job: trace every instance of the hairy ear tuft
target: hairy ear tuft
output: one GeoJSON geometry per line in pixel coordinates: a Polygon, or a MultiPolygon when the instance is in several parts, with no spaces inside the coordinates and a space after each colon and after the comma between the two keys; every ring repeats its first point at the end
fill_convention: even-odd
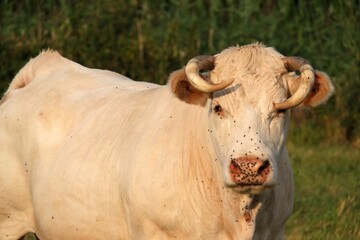
{"type": "Polygon", "coordinates": [[[175,71],[171,74],[169,78],[168,83],[170,86],[172,92],[181,100],[187,103],[191,104],[195,104],[203,106],[205,105],[207,100],[209,96],[209,94],[200,91],[194,88],[190,83],[187,78],[185,71],[185,69],[182,69],[175,71]]]}
{"type": "Polygon", "coordinates": [[[306,106],[315,107],[326,102],[334,93],[335,88],[334,87],[329,77],[325,72],[315,70],[315,80],[313,88],[309,95],[305,100],[303,103],[306,106]]]}

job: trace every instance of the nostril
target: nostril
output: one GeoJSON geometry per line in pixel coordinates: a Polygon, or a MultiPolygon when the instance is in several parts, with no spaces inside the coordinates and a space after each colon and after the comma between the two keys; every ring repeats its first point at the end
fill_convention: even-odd
{"type": "Polygon", "coordinates": [[[259,174],[261,174],[269,168],[270,164],[268,160],[265,160],[262,165],[262,166],[259,167],[257,171],[257,174],[261,175],[259,174]]]}
{"type": "Polygon", "coordinates": [[[233,182],[242,185],[260,185],[266,182],[269,175],[272,171],[272,167],[270,162],[268,159],[262,160],[258,157],[254,156],[241,156],[243,157],[236,158],[232,158],[229,166],[229,172],[233,182]]]}

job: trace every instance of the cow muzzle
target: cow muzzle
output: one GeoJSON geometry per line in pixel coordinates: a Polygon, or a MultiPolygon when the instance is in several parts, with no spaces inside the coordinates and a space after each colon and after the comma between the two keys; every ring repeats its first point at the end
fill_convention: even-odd
{"type": "Polygon", "coordinates": [[[272,166],[269,160],[260,158],[255,156],[241,156],[243,157],[235,158],[231,159],[229,167],[230,178],[233,183],[230,187],[232,187],[241,192],[251,193],[255,193],[259,192],[265,188],[272,186],[271,182],[272,182],[273,171],[272,166]]]}

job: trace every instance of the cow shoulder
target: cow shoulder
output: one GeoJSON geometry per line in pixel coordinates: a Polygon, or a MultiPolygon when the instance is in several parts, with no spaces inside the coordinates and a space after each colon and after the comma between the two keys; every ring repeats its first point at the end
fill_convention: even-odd
{"type": "Polygon", "coordinates": [[[35,77],[39,77],[39,75],[43,75],[47,74],[53,70],[53,68],[59,68],[63,60],[60,54],[56,51],[51,50],[47,50],[41,52],[38,56],[30,60],[16,75],[10,84],[9,88],[5,93],[2,99],[0,100],[0,104],[7,100],[16,91],[25,87],[33,81],[35,77]]]}
{"type": "Polygon", "coordinates": [[[195,104],[204,106],[206,103],[209,96],[209,94],[207,93],[202,92],[193,87],[188,80],[187,76],[186,75],[184,67],[183,69],[177,70],[171,73],[171,74],[168,80],[168,85],[170,85],[171,92],[175,94],[179,99],[187,103],[191,104],[195,104]]]}

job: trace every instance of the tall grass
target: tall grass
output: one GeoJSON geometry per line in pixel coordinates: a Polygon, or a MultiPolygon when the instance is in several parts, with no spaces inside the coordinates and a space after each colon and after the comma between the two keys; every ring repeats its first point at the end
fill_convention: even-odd
{"type": "Polygon", "coordinates": [[[291,143],[290,141],[288,148],[294,172],[296,189],[294,210],[292,215],[286,226],[286,235],[288,240],[297,239],[337,239],[341,240],[346,239],[360,239],[360,181],[359,168],[360,150],[349,146],[314,146],[310,148],[291,143]]]}

